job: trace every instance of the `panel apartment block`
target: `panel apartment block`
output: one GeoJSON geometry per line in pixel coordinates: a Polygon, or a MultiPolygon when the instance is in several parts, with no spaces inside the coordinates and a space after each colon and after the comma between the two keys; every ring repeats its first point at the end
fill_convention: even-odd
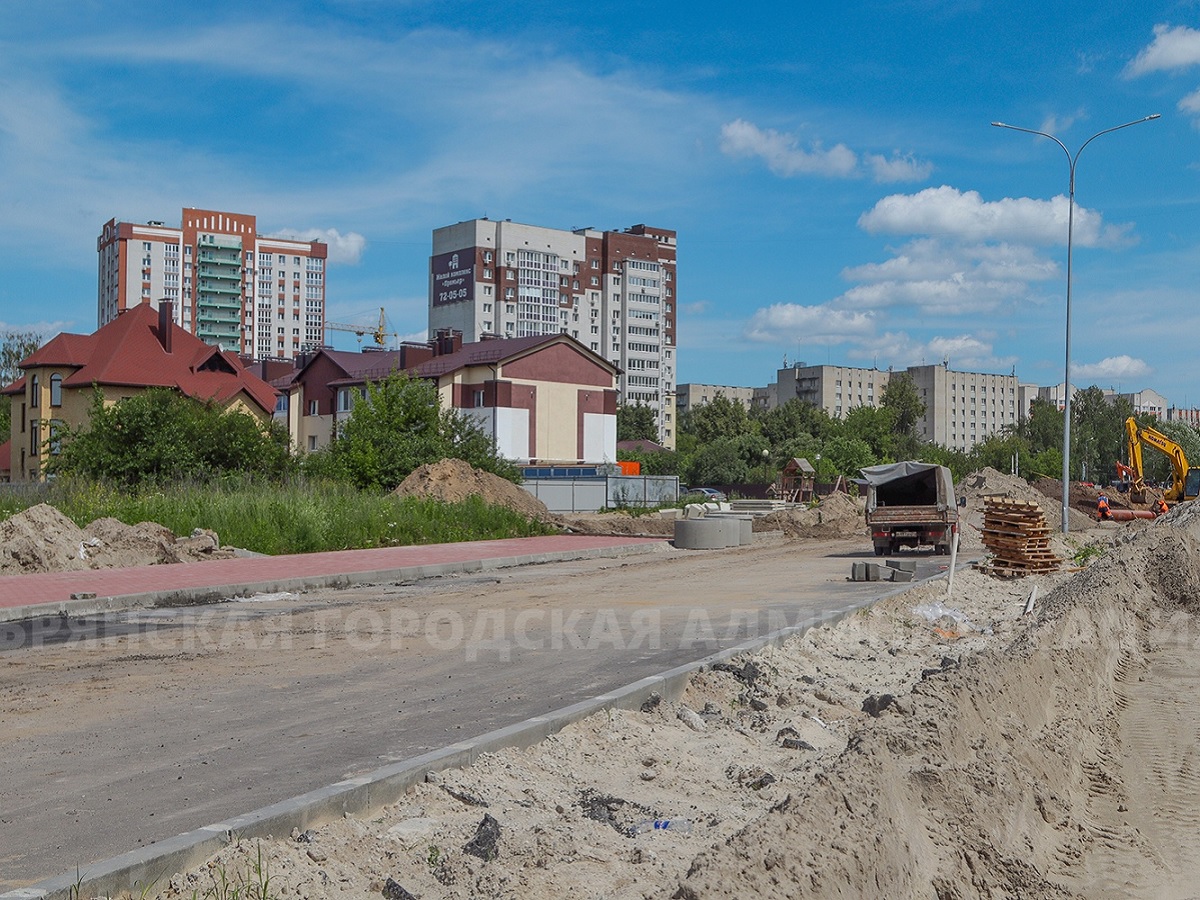
{"type": "Polygon", "coordinates": [[[99,237],[98,325],[102,327],[126,309],[145,303],[156,307],[161,299],[172,301],[176,323],[207,343],[257,358],[292,358],[305,346],[324,343],[326,244],[260,236],[253,215],[183,208],[179,228],[154,220],[143,225],[109,220],[99,237]]]}
{"type": "Polygon", "coordinates": [[[676,232],[639,224],[623,231],[602,231],[586,228],[570,231],[480,218],[433,230],[429,290],[429,334],[445,329],[460,330],[468,341],[491,337],[516,338],[559,333],[568,334],[620,369],[619,396],[621,404],[643,403],[654,409],[662,444],[673,448],[675,443],[676,313],[677,305],[676,232]]]}
{"type": "MultiPolygon", "coordinates": [[[[917,434],[925,440],[954,449],[967,451],[988,437],[1024,418],[1028,411],[1029,385],[1021,385],[1017,376],[955,371],[944,364],[913,366],[901,371],[909,376],[927,410],[917,425],[917,434]]],[[[778,370],[773,397],[769,397],[768,406],[777,406],[795,398],[823,409],[835,418],[842,418],[856,406],[880,406],[886,386],[896,375],[894,371],[842,366],[808,366],[802,364],[778,370]]]]}

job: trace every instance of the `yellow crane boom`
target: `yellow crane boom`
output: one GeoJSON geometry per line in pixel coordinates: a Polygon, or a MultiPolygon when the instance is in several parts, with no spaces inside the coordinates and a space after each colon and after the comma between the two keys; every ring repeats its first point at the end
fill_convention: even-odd
{"type": "Polygon", "coordinates": [[[331,330],[355,333],[361,341],[363,336],[369,334],[373,339],[376,346],[381,348],[387,346],[387,337],[397,337],[396,333],[388,333],[384,308],[380,307],[379,312],[379,320],[377,325],[373,327],[368,325],[338,323],[326,321],[324,327],[326,331],[331,330]]]}

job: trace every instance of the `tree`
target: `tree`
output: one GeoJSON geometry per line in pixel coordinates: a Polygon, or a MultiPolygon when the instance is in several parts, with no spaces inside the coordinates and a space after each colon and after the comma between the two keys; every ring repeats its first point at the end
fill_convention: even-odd
{"type": "Polygon", "coordinates": [[[863,465],[886,462],[894,460],[893,452],[896,442],[896,413],[893,409],[885,407],[857,406],[848,411],[843,422],[842,435],[848,438],[860,440],[867,444],[874,459],[873,463],[866,463],[863,465]]]}
{"type": "Polygon", "coordinates": [[[766,411],[752,410],[751,418],[757,421],[763,436],[767,438],[772,448],[779,448],[789,440],[808,437],[820,439],[831,435],[836,426],[828,414],[821,408],[805,402],[797,398],[792,398],[783,404],[766,411]]]}
{"type": "Polygon", "coordinates": [[[874,454],[869,444],[864,440],[846,435],[833,438],[826,442],[818,470],[819,477],[827,477],[831,474],[853,477],[857,476],[861,468],[881,462],[874,454]]]}
{"type": "Polygon", "coordinates": [[[99,388],[94,391],[88,424],[50,437],[60,440],[60,451],[51,457],[47,471],[57,474],[75,474],[133,485],[143,482],[165,482],[202,479],[230,473],[254,474],[277,477],[289,471],[293,465],[286,428],[273,421],[264,422],[241,410],[225,410],[215,403],[196,400],[164,388],[151,389],[113,404],[106,404],[99,388]]]}
{"type": "MultiPolygon", "coordinates": [[[[1041,399],[1033,399],[1028,416],[1017,425],[1017,433],[1026,440],[1032,452],[1037,454],[1050,449],[1061,449],[1063,441],[1063,413],[1054,403],[1041,399]]],[[[1061,477],[1061,469],[1057,477],[1061,477]]]]}
{"type": "MultiPolygon", "coordinates": [[[[6,330],[0,332],[0,387],[5,387],[18,379],[22,373],[18,364],[42,345],[42,336],[34,331],[22,331],[6,330]]],[[[11,398],[0,398],[0,444],[8,439],[11,426],[11,398]]]]}
{"type": "Polygon", "coordinates": [[[751,420],[746,408],[740,403],[730,400],[722,393],[717,393],[713,400],[690,410],[681,423],[681,427],[695,435],[701,445],[712,443],[719,438],[757,432],[757,422],[751,420]]]}
{"type": "Polygon", "coordinates": [[[926,412],[926,405],[919,395],[911,376],[907,373],[898,373],[891,377],[882,394],[881,407],[889,411],[894,417],[893,433],[890,445],[890,457],[895,460],[916,459],[922,455],[923,443],[917,432],[917,427],[926,412]]]}
{"type": "Polygon", "coordinates": [[[617,441],[623,441],[649,440],[657,443],[659,439],[655,413],[652,407],[644,404],[639,401],[631,405],[627,404],[622,405],[617,408],[617,441]]]}
{"type": "Polygon", "coordinates": [[[384,381],[367,384],[367,397],[355,403],[348,419],[328,451],[332,458],[332,468],[360,487],[391,491],[419,466],[449,458],[461,459],[478,468],[515,481],[519,478],[515,466],[498,455],[494,442],[476,423],[453,410],[441,410],[436,385],[424,379],[413,378],[404,373],[392,373],[384,381]]]}
{"type": "Polygon", "coordinates": [[[1074,477],[1085,477],[1091,480],[1106,481],[1114,476],[1114,461],[1121,458],[1125,440],[1125,421],[1133,412],[1130,402],[1124,397],[1109,397],[1096,385],[1076,392],[1072,402],[1072,423],[1071,470],[1074,477]]]}

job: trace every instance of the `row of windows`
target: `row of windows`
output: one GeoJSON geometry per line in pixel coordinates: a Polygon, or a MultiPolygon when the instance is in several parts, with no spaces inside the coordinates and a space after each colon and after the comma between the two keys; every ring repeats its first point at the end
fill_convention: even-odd
{"type": "MultiPolygon", "coordinates": [[[[56,373],[50,376],[50,406],[55,407],[62,405],[62,375],[56,373]]],[[[30,380],[30,397],[29,404],[30,408],[40,408],[40,377],[35,373],[30,380]]]]}

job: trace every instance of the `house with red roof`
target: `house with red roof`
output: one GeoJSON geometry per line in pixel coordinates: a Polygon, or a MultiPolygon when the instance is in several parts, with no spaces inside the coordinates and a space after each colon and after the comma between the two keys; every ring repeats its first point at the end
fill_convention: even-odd
{"type": "Polygon", "coordinates": [[[58,451],[53,436],[62,427],[76,428],[87,424],[95,385],[110,404],[150,388],[168,388],[199,400],[216,402],[223,407],[240,409],[266,422],[275,411],[277,390],[246,369],[235,353],[209,345],[173,322],[171,303],[160,302],[157,309],[146,303],[130,308],[91,335],[60,333],[20,363],[23,376],[0,392],[12,403],[9,463],[12,481],[35,480],[43,476],[49,457],[58,451]]]}
{"type": "Polygon", "coordinates": [[[271,383],[287,395],[287,423],[294,446],[314,451],[328,445],[340,422],[350,416],[354,403],[367,396],[367,382],[380,382],[393,372],[404,372],[436,383],[442,408],[450,408],[475,421],[495,442],[500,455],[515,462],[593,463],[612,462],[616,460],[616,420],[618,368],[566,334],[483,340],[463,345],[461,332],[446,329],[426,343],[410,343],[393,350],[353,353],[322,348],[298,359],[295,373],[271,383]]]}

